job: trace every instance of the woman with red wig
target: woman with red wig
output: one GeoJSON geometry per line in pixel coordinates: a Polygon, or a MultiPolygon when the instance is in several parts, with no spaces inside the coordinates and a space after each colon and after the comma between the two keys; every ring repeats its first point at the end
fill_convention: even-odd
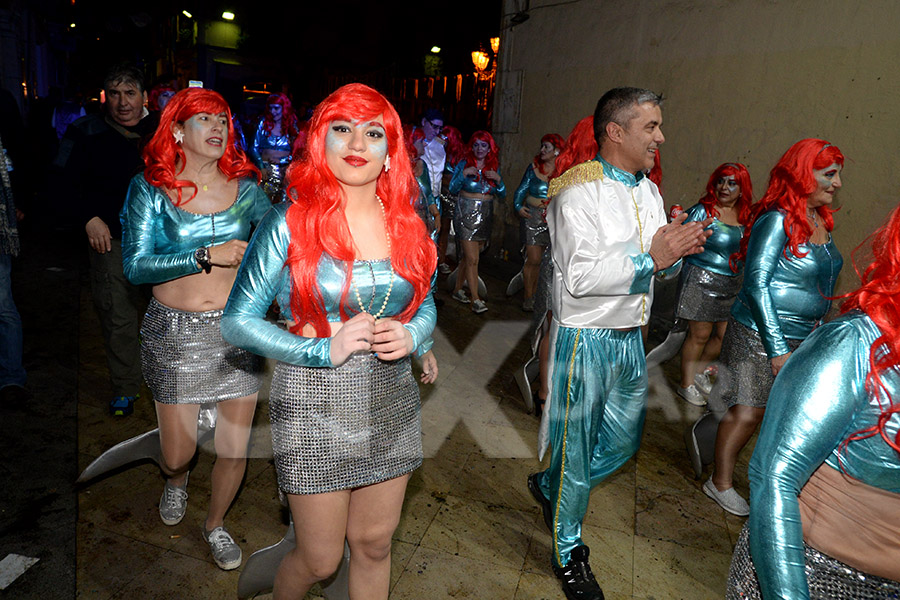
{"type": "Polygon", "coordinates": [[[260,168],[263,174],[263,188],[273,202],[279,202],[284,199],[283,183],[287,166],[291,163],[293,143],[300,133],[298,120],[288,96],[279,92],[268,96],[266,103],[266,110],[259,122],[248,152],[256,165],[260,168]]]}
{"type": "Polygon", "coordinates": [[[468,284],[473,312],[482,313],[488,310],[484,300],[479,297],[478,280],[478,265],[480,253],[491,236],[493,205],[494,199],[505,199],[506,189],[499,172],[498,148],[490,132],[480,130],[472,134],[465,157],[456,167],[449,188],[449,193],[458,195],[454,217],[454,225],[457,242],[463,249],[463,262],[456,280],[453,298],[461,303],[469,303],[470,299],[462,289],[464,283],[468,284]]]}
{"type": "Polygon", "coordinates": [[[549,235],[545,218],[546,205],[548,201],[547,194],[549,178],[554,171],[556,158],[565,147],[565,142],[558,134],[550,133],[542,136],[540,149],[526,169],[525,173],[514,195],[514,208],[524,223],[525,237],[525,263],[523,267],[524,295],[523,310],[530,312],[534,310],[535,292],[537,288],[541,257],[544,251],[549,246],[549,235]]]}
{"type": "Polygon", "coordinates": [[[715,446],[715,472],[703,485],[703,491],[727,511],[740,516],[749,514],[749,505],[733,488],[733,476],[737,457],[762,420],[772,383],[791,354],[822,320],[830,308],[835,284],[844,261],[832,238],[833,221],[831,205],[841,184],[840,172],[845,158],[839,149],[824,140],[804,139],[791,146],[771,171],[768,188],[761,200],[752,207],[738,252],[731,256],[732,267],[745,262],[742,286],[733,305],[723,341],[716,387],[728,409],[718,428],[715,446]]]}
{"type": "Polygon", "coordinates": [[[196,451],[198,414],[202,403],[216,403],[218,417],[215,435],[216,460],[211,477],[211,495],[203,533],[218,567],[228,570],[240,566],[242,552],[223,526],[224,515],[233,501],[244,475],[250,430],[259,386],[257,357],[222,340],[220,319],[248,241],[251,227],[259,223],[271,204],[258,186],[259,173],[243,153],[235,148],[229,106],[217,92],[192,87],[177,93],[162,112],[159,127],[144,151],[145,172],[132,179],[122,212],[124,273],[133,284],[152,284],[152,297],[141,327],[141,354],[143,375],[154,398],[160,433],[161,467],[167,478],[158,511],[165,525],[177,525],[184,516],[187,504],[188,466],[196,451]]]}
{"type": "Polygon", "coordinates": [[[712,216],[712,234],[704,244],[704,252],[686,257],[679,281],[678,301],[675,311],[675,317],[687,321],[687,335],[681,350],[681,382],[676,391],[681,398],[696,406],[706,406],[704,395],[710,394],[712,385],[704,368],[718,358],[731,307],[741,286],[740,272],[732,271],[730,263],[730,256],[738,251],[753,200],[750,176],[745,166],[739,163],[725,163],[715,169],[707,182],[706,193],[699,202],[687,210],[688,216],[685,222],[703,221],[712,216]]]}
{"type": "Polygon", "coordinates": [[[895,208],[882,228],[874,235],[872,246],[873,259],[862,275],[862,287],[849,294],[841,307],[842,316],[814,331],[791,357],[772,387],[767,409],[749,469],[752,511],[734,550],[726,598],[733,599],[788,598],[793,599],[840,600],[900,597],[900,332],[900,210],[895,208]]]}
{"type": "Polygon", "coordinates": [[[288,172],[289,201],[275,206],[254,234],[226,308],[223,331],[225,338],[242,347],[277,360],[270,395],[270,415],[278,487],[287,494],[298,545],[282,561],[274,581],[274,598],[302,598],[310,586],[334,572],[343,557],[344,538],[350,546],[349,593],[352,598],[387,598],[390,578],[391,537],[398,523],[409,474],[422,463],[419,392],[411,370],[409,354],[425,350],[437,317],[429,285],[436,266],[436,250],[411,202],[419,192],[397,112],[381,94],[362,84],[349,84],[333,92],[314,111],[303,157],[288,172]],[[287,321],[287,331],[265,320],[266,309],[276,300],[287,321]]]}
{"type": "Polygon", "coordinates": [[[446,124],[442,130],[442,136],[446,139],[445,150],[445,164],[442,178],[440,199],[441,207],[441,226],[438,241],[438,269],[443,274],[449,274],[452,270],[447,261],[447,250],[452,220],[455,212],[456,200],[456,195],[450,193],[449,188],[457,164],[465,157],[465,147],[461,132],[455,127],[446,124]]]}

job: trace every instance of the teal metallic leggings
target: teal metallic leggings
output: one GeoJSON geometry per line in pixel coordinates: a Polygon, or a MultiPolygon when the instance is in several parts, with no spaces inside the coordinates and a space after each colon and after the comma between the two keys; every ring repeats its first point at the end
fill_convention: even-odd
{"type": "Polygon", "coordinates": [[[587,510],[590,490],[623,465],[638,449],[645,416],[648,385],[644,350],[640,329],[621,331],[606,329],[577,329],[558,327],[551,362],[551,413],[554,417],[550,424],[549,435],[552,448],[549,468],[541,474],[538,481],[542,491],[553,507],[553,563],[565,567],[572,549],[581,544],[582,521],[587,510]]]}

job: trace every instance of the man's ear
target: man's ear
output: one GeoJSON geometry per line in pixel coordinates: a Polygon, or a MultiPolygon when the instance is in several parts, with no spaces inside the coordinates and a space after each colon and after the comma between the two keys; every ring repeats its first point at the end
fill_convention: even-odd
{"type": "Polygon", "coordinates": [[[606,126],[606,134],[607,138],[616,143],[621,143],[623,138],[624,132],[623,128],[617,123],[610,121],[606,126]]]}
{"type": "Polygon", "coordinates": [[[146,90],[142,92],[143,104],[147,105],[148,103],[148,95],[146,90]]]}

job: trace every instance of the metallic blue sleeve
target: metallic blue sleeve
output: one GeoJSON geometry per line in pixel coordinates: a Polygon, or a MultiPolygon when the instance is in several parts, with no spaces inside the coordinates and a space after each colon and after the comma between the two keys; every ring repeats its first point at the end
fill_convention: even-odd
{"type": "Polygon", "coordinates": [[[410,333],[413,341],[413,348],[416,348],[415,353],[420,356],[426,352],[432,347],[433,343],[431,336],[436,324],[436,308],[433,299],[432,294],[428,293],[415,314],[404,326],[410,333]]]}
{"type": "Polygon", "coordinates": [[[450,194],[457,195],[461,190],[466,177],[462,174],[466,167],[466,161],[461,159],[455,168],[450,182],[448,187],[450,194]]]}
{"type": "MultiPolygon", "coordinates": [[[[749,467],[751,512],[749,520],[751,553],[764,598],[807,599],[809,595],[805,573],[805,556],[798,495],[812,474],[855,428],[853,415],[869,404],[864,387],[869,367],[869,350],[875,336],[862,334],[856,321],[868,318],[860,314],[857,318],[841,318],[816,329],[792,355],[773,385],[757,443],[749,467]]],[[[850,473],[855,476],[865,473],[850,473]]]]}
{"type": "Polygon", "coordinates": [[[156,236],[156,219],[162,209],[160,201],[166,197],[146,181],[141,173],[131,180],[123,208],[120,215],[123,231],[122,245],[123,269],[128,280],[135,285],[148,283],[157,284],[200,272],[201,268],[194,258],[194,248],[174,253],[157,254],[155,246],[156,236]]]}
{"type": "Polygon", "coordinates": [[[525,199],[529,194],[529,190],[532,184],[532,179],[536,178],[534,172],[533,165],[529,164],[517,189],[514,195],[514,208],[517,213],[524,205],[525,199]]]}
{"type": "Polygon", "coordinates": [[[499,199],[504,199],[506,196],[506,188],[505,183],[502,178],[498,170],[498,174],[501,178],[499,183],[494,186],[492,193],[499,199]]]}
{"type": "Polygon", "coordinates": [[[259,355],[296,365],[315,367],[332,367],[330,356],[331,338],[312,338],[295,335],[266,320],[265,314],[278,292],[290,242],[290,233],[285,219],[288,203],[281,203],[270,209],[255,232],[241,263],[222,318],[221,328],[224,339],[230,343],[259,355]]]}
{"type": "Polygon", "coordinates": [[[417,177],[417,182],[424,200],[424,206],[428,207],[437,203],[431,188],[431,182],[429,172],[427,167],[422,169],[422,174],[417,177]]]}
{"type": "Polygon", "coordinates": [[[257,167],[262,167],[261,147],[264,141],[265,136],[265,132],[262,119],[260,119],[255,130],[253,139],[247,150],[247,154],[257,167]]]}

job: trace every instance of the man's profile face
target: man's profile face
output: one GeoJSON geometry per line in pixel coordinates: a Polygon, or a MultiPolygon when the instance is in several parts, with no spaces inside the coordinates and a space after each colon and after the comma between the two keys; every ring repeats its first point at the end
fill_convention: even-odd
{"type": "Polygon", "coordinates": [[[631,173],[652,169],[656,150],[665,140],[661,130],[662,119],[660,107],[651,102],[645,102],[634,107],[631,119],[621,127],[623,131],[620,156],[623,163],[620,167],[631,173]]]}
{"type": "Polygon", "coordinates": [[[105,90],[106,100],[106,108],[110,117],[117,123],[123,126],[133,126],[139,122],[143,114],[144,94],[134,83],[120,82],[111,86],[105,90]]]}
{"type": "Polygon", "coordinates": [[[425,135],[425,139],[429,141],[433,139],[436,135],[440,134],[443,127],[443,121],[439,118],[429,120],[424,117],[422,121],[423,131],[425,135]]]}

